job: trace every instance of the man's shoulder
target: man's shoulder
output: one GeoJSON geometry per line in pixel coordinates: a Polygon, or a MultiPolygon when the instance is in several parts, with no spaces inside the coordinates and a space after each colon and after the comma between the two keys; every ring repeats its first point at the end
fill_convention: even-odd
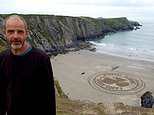
{"type": "Polygon", "coordinates": [[[32,48],[32,53],[35,55],[39,56],[43,56],[47,57],[48,56],[45,51],[35,47],[32,48]]]}
{"type": "Polygon", "coordinates": [[[10,50],[8,49],[5,50],[0,52],[0,57],[3,57],[9,54],[10,52],[10,50]]]}

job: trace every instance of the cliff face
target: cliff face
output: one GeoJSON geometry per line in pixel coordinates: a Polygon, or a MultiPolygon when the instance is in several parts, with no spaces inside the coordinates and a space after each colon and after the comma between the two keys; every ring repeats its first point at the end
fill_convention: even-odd
{"type": "MultiPolygon", "coordinates": [[[[72,17],[64,16],[44,15],[23,15],[23,16],[26,20],[28,24],[29,32],[29,37],[28,41],[35,46],[40,48],[44,50],[48,53],[55,54],[60,53],[64,53],[70,49],[71,48],[81,48],[89,46],[88,42],[86,41],[95,39],[97,37],[106,35],[109,32],[113,32],[129,30],[133,30],[134,28],[133,26],[139,25],[139,23],[133,23],[127,20],[127,18],[123,18],[105,19],[97,19],[86,17],[72,17]]],[[[0,15],[0,38],[2,35],[2,22],[6,16],[7,15],[0,15]]],[[[0,40],[0,44],[2,47],[4,43],[3,42],[1,38],[0,40]]]]}

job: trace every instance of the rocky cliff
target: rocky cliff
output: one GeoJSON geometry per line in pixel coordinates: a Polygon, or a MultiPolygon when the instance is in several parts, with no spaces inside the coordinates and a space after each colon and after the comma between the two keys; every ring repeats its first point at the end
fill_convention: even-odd
{"type": "MultiPolygon", "coordinates": [[[[104,37],[107,33],[111,32],[115,32],[129,30],[133,30],[135,25],[136,26],[140,26],[138,22],[133,22],[128,20],[124,17],[120,18],[112,18],[108,19],[100,18],[97,19],[88,17],[71,17],[65,16],[45,15],[22,15],[26,20],[28,24],[29,32],[29,37],[28,41],[33,45],[42,49],[46,51],[47,53],[52,54],[64,53],[72,49],[77,49],[84,48],[89,46],[89,42],[87,42],[87,41],[95,39],[100,36],[104,37]]],[[[0,17],[0,36],[2,39],[2,23],[4,19],[7,15],[1,14],[0,17]]],[[[0,39],[0,44],[2,50],[5,44],[4,40],[0,39]]]]}

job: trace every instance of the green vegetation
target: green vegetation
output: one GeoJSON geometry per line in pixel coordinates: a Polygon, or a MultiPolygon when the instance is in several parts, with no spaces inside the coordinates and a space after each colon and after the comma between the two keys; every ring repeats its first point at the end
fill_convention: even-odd
{"type": "Polygon", "coordinates": [[[6,49],[5,47],[1,47],[0,45],[0,52],[6,49]]]}
{"type": "Polygon", "coordinates": [[[113,27],[125,25],[129,24],[129,20],[128,22],[127,18],[107,18],[109,19],[104,19],[102,20],[106,22],[105,23],[109,26],[113,27]]]}
{"type": "Polygon", "coordinates": [[[56,16],[57,21],[62,21],[64,17],[65,16],[56,16]]]}
{"type": "Polygon", "coordinates": [[[56,107],[57,115],[108,115],[106,114],[105,114],[104,110],[104,106],[102,105],[89,104],[78,101],[73,101],[67,98],[61,97],[57,97],[56,100],[57,105],[56,107]]]}
{"type": "Polygon", "coordinates": [[[104,109],[106,108],[102,105],[104,104],[96,105],[98,104],[90,104],[78,101],[73,101],[69,99],[68,98],[61,89],[61,88],[58,81],[56,80],[53,82],[55,83],[56,97],[56,111],[57,115],[106,115],[108,114],[105,114],[104,109]]]}
{"type": "Polygon", "coordinates": [[[6,48],[3,42],[2,41],[1,39],[0,41],[0,52],[3,50],[7,49],[6,48]]]}

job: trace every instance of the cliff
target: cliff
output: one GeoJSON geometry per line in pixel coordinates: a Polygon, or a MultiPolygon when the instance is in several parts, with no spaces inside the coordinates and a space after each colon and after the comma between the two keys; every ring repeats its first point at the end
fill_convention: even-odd
{"type": "MultiPolygon", "coordinates": [[[[111,32],[115,32],[129,30],[133,30],[135,25],[136,26],[140,24],[137,22],[128,21],[126,17],[118,18],[109,18],[111,19],[99,18],[98,19],[87,17],[73,17],[65,16],[45,15],[22,15],[26,20],[28,24],[29,32],[29,38],[28,40],[31,44],[44,50],[49,54],[51,54],[55,55],[59,53],[65,53],[70,50],[75,50],[87,47],[91,46],[90,45],[89,41],[88,43],[87,41],[95,39],[100,36],[104,37],[107,33],[111,32]]],[[[4,18],[8,15],[0,14],[0,36],[2,39],[2,23],[4,19],[4,18]]],[[[4,40],[0,39],[0,49],[4,49],[5,44],[4,40]]]]}

